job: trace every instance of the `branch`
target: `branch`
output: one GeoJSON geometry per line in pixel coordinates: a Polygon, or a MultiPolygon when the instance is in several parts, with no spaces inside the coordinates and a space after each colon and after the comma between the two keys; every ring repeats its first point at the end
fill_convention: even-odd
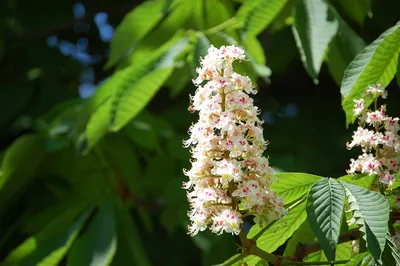
{"type": "Polygon", "coordinates": [[[296,261],[292,261],[284,258],[284,257],[271,254],[262,250],[256,246],[254,246],[251,252],[252,255],[255,255],[275,265],[330,265],[341,264],[345,264],[350,260],[330,261],[308,262],[296,261]]]}
{"type": "MultiPolygon", "coordinates": [[[[315,243],[303,244],[299,243],[294,254],[294,258],[298,261],[302,261],[306,256],[314,252],[321,250],[321,247],[319,242],[313,242],[315,243]]],[[[339,239],[338,243],[342,243],[361,238],[360,237],[360,231],[357,229],[353,229],[349,231],[342,234],[339,238],[339,239]]]]}

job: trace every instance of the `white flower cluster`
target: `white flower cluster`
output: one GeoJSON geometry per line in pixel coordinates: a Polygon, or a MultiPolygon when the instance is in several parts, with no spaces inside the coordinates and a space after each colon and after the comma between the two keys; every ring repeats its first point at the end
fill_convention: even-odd
{"type": "MultiPolygon", "coordinates": [[[[364,105],[364,99],[354,100],[354,114],[358,116],[359,122],[359,126],[354,133],[352,142],[347,144],[348,150],[356,146],[361,146],[363,154],[358,157],[357,160],[351,159],[350,169],[346,172],[351,173],[359,172],[378,175],[380,182],[389,185],[393,184],[400,165],[400,139],[398,134],[399,128],[399,118],[390,117],[386,115],[386,107],[384,104],[378,109],[374,111],[366,109],[364,105]]],[[[366,92],[366,96],[376,98],[380,96],[386,99],[387,93],[378,83],[377,85],[369,86],[366,92]]]]}
{"type": "Polygon", "coordinates": [[[253,105],[253,100],[248,94],[257,92],[254,88],[250,79],[233,71],[232,65],[235,60],[241,61],[245,59],[244,50],[234,46],[223,46],[219,49],[212,46],[208,49],[208,53],[201,61],[201,68],[197,69],[198,77],[193,81],[197,88],[195,95],[191,97],[192,104],[189,111],[199,111],[199,121],[189,128],[190,138],[183,143],[187,147],[191,146],[193,160],[191,169],[183,171],[189,178],[188,182],[184,183],[184,188],[189,190],[187,194],[191,209],[188,214],[191,221],[189,232],[192,236],[208,228],[213,232],[219,234],[225,232],[239,235],[244,215],[255,215],[257,223],[267,223],[282,216],[286,211],[283,207],[283,200],[270,190],[270,185],[273,180],[273,174],[266,158],[261,155],[268,145],[263,137],[262,122],[257,116],[259,112],[258,108],[253,105]],[[208,82],[202,86],[203,80],[208,82]]]}

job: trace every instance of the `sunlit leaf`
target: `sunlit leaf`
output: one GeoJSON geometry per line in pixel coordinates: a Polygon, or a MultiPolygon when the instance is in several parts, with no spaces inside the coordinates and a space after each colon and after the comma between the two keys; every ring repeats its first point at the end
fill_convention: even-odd
{"type": "Polygon", "coordinates": [[[310,174],[302,173],[283,172],[276,174],[277,182],[273,183],[272,186],[273,190],[280,196],[284,198],[285,205],[291,203],[296,200],[305,195],[314,183],[321,179],[322,177],[310,174]]]}
{"type": "Polygon", "coordinates": [[[110,45],[110,52],[109,59],[106,65],[106,68],[112,67],[132,50],[134,49],[136,44],[158,25],[167,14],[169,7],[166,2],[168,1],[159,0],[155,1],[148,1],[144,2],[127,14],[116,29],[115,33],[110,45]]]}
{"type": "MultiPolygon", "coordinates": [[[[269,252],[273,252],[290,238],[293,234],[301,225],[305,221],[307,217],[306,208],[306,202],[303,202],[292,209],[284,216],[261,235],[257,240],[257,245],[265,251],[269,252]]],[[[261,229],[258,225],[254,225],[248,234],[248,238],[250,238],[257,234],[261,229]]]]}
{"type": "Polygon", "coordinates": [[[239,9],[236,16],[238,21],[242,23],[241,34],[245,40],[248,36],[256,36],[262,32],[273,20],[276,17],[286,4],[287,0],[253,0],[251,1],[246,1],[239,9]]]}
{"type": "MultiPolygon", "coordinates": [[[[398,58],[400,49],[400,22],[384,32],[372,43],[359,53],[346,69],[343,80],[341,85],[342,103],[343,108],[346,114],[347,125],[354,122],[355,118],[353,114],[354,99],[364,98],[364,92],[368,85],[379,83],[384,87],[388,85],[395,75],[398,62],[398,58]]],[[[365,106],[369,106],[372,103],[372,99],[365,99],[365,106]]]]}

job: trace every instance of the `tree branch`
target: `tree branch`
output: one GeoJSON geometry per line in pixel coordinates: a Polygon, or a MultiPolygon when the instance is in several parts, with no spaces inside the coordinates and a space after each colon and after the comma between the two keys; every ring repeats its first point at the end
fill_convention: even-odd
{"type": "MultiPolygon", "coordinates": [[[[299,243],[294,254],[294,258],[298,261],[302,261],[306,256],[314,252],[321,250],[321,247],[319,242],[315,242],[313,243],[305,244],[299,243]]],[[[339,239],[338,243],[342,243],[361,238],[360,237],[360,231],[357,229],[353,229],[349,231],[342,234],[339,238],[339,239]]]]}

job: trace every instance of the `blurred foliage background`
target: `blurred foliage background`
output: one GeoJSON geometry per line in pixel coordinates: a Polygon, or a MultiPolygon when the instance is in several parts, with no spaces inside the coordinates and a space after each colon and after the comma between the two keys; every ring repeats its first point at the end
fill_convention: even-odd
{"type": "MultiPolygon", "coordinates": [[[[203,233],[193,238],[187,236],[186,196],[180,185],[185,179],[181,169],[190,167],[189,152],[182,147],[188,128],[197,119],[197,115],[188,113],[189,95],[195,92],[191,83],[200,56],[205,55],[210,44],[215,46],[237,44],[245,48],[250,59],[237,67],[258,84],[259,92],[255,97],[256,104],[261,108],[264,121],[264,135],[271,142],[267,151],[271,163],[277,170],[303,172],[334,177],[344,175],[350,159],[358,151],[346,151],[345,143],[351,139],[352,128],[347,129],[339,89],[344,70],[359,51],[399,20],[400,2],[392,0],[265,0],[243,1],[217,0],[95,1],[5,0],[0,2],[0,87],[0,161],[0,261],[6,265],[209,265],[222,262],[236,252],[235,238],[229,235],[219,236],[203,233]],[[323,66],[314,68],[302,62],[294,35],[295,30],[310,29],[320,26],[303,12],[310,3],[319,6],[329,22],[335,20],[338,26],[325,46],[317,48],[323,66]]],[[[395,104],[400,91],[394,80],[389,87],[388,111],[394,116],[399,115],[400,106],[395,104]]]]}

